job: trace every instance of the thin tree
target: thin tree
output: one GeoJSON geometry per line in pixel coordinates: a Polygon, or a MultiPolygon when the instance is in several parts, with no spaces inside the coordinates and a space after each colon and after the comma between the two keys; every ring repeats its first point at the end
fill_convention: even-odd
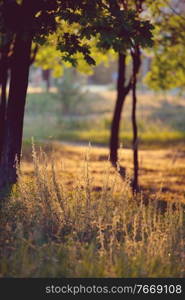
{"type": "Polygon", "coordinates": [[[137,75],[138,75],[141,63],[141,56],[140,49],[138,45],[137,44],[132,52],[131,50],[133,65],[133,72],[132,91],[132,117],[133,137],[133,152],[134,170],[134,174],[132,183],[133,193],[137,193],[139,189],[138,182],[139,161],[138,156],[138,130],[136,113],[137,109],[137,90],[136,92],[137,86],[137,75]]]}
{"type": "MultiPolygon", "coordinates": [[[[119,9],[128,12],[131,8],[135,9],[136,16],[135,31],[134,35],[138,37],[137,41],[131,40],[130,49],[125,52],[125,54],[119,54],[118,63],[118,71],[117,94],[117,98],[113,116],[111,131],[110,142],[110,160],[113,165],[117,167],[119,143],[120,145],[119,139],[120,125],[121,117],[127,95],[132,89],[132,116],[133,138],[133,149],[134,171],[134,177],[132,181],[132,186],[134,192],[138,190],[138,172],[139,168],[138,155],[138,134],[136,114],[137,98],[136,91],[137,81],[137,77],[141,64],[141,58],[140,47],[144,46],[151,46],[152,42],[151,38],[152,36],[151,31],[152,27],[150,23],[145,22],[145,29],[143,30],[141,25],[143,21],[139,16],[142,11],[143,0],[137,0],[130,2],[126,1],[120,1],[120,5],[119,9]],[[126,85],[126,78],[129,76],[126,76],[127,70],[125,62],[126,60],[126,55],[130,53],[132,60],[133,70],[129,80],[126,85]]],[[[125,168],[121,166],[120,168],[120,172],[123,177],[125,176],[125,168]]]]}
{"type": "MultiPolygon", "coordinates": [[[[126,60],[127,54],[123,53],[119,53],[118,62],[118,70],[117,91],[117,98],[112,121],[111,126],[110,148],[110,160],[112,164],[116,167],[117,166],[118,156],[119,140],[120,124],[121,116],[124,104],[127,96],[131,89],[132,85],[132,80],[131,78],[127,84],[126,81],[126,60]]],[[[122,173],[124,176],[124,168],[122,168],[122,173]]]]}

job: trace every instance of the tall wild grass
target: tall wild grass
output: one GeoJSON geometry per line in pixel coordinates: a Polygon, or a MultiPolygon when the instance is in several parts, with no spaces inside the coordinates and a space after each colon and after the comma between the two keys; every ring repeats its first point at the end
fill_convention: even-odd
{"type": "Polygon", "coordinates": [[[184,250],[185,240],[184,212],[181,204],[172,205],[169,201],[165,210],[161,212],[158,205],[160,198],[160,191],[154,200],[147,199],[148,204],[146,206],[142,193],[135,197],[131,193],[129,185],[129,178],[122,182],[117,172],[111,177],[109,167],[105,168],[104,183],[101,189],[96,189],[93,184],[94,175],[91,171],[88,150],[80,172],[76,173],[76,180],[69,186],[65,184],[65,166],[54,159],[48,159],[45,153],[36,154],[33,146],[33,154],[34,174],[28,178],[20,171],[18,184],[14,188],[10,197],[5,200],[1,213],[0,234],[0,277],[7,277],[185,277],[185,254],[184,250]]]}

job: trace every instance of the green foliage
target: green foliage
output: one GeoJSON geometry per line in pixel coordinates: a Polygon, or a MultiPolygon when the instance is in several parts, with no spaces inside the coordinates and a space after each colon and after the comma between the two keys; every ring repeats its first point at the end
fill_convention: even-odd
{"type": "Polygon", "coordinates": [[[185,20],[183,13],[183,11],[179,13],[175,13],[171,7],[172,6],[168,6],[168,2],[165,3],[167,4],[161,7],[155,4],[159,10],[154,11],[154,16],[156,25],[154,32],[154,56],[151,67],[151,71],[147,75],[145,80],[148,85],[153,89],[158,90],[166,90],[175,88],[184,89],[185,83],[185,20]]]}
{"type": "MultiPolygon", "coordinates": [[[[65,1],[61,1],[55,0],[52,1],[48,0],[41,0],[29,2],[23,1],[24,2],[12,0],[14,1],[2,1],[0,4],[0,14],[1,18],[0,25],[0,46],[3,46],[4,41],[8,39],[12,43],[16,34],[21,32],[22,38],[26,38],[29,36],[31,36],[34,42],[42,47],[46,43],[48,36],[56,32],[59,26],[62,19],[62,14],[64,9],[66,5],[65,1]]],[[[78,31],[74,33],[65,32],[65,26],[63,32],[58,35],[58,42],[53,46],[63,52],[63,60],[68,61],[74,65],[76,64],[76,60],[71,56],[77,53],[81,53],[88,64],[95,64],[94,60],[90,56],[89,44],[88,45],[79,39],[78,31]]],[[[68,8],[73,7],[72,3],[67,2],[68,8]]],[[[83,1],[79,1],[80,4],[83,1]]]]}
{"type": "Polygon", "coordinates": [[[151,70],[147,75],[145,79],[145,81],[149,86],[151,88],[155,90],[166,90],[176,88],[184,89],[185,85],[185,52],[181,45],[176,45],[169,48],[162,53],[157,53],[152,61],[151,70]]]}
{"type": "Polygon", "coordinates": [[[112,1],[93,1],[90,3],[84,1],[84,3],[78,10],[71,11],[68,7],[65,12],[63,12],[62,16],[67,22],[72,23],[78,21],[81,26],[79,32],[79,36],[81,39],[85,38],[90,40],[91,37],[98,36],[98,41],[97,46],[101,49],[107,50],[112,49],[116,52],[124,52],[132,47],[136,43],[144,47],[152,45],[152,32],[153,27],[148,20],[143,20],[138,18],[138,14],[134,9],[130,9],[126,11],[120,9],[120,6],[112,1]]]}
{"type": "Polygon", "coordinates": [[[59,102],[61,105],[61,111],[62,115],[75,114],[76,110],[79,105],[79,104],[83,105],[83,103],[86,99],[85,96],[86,96],[84,92],[82,92],[82,83],[80,83],[77,79],[76,73],[74,69],[64,69],[64,76],[60,79],[56,79],[57,94],[57,98],[59,102]]]}
{"type": "MultiPolygon", "coordinates": [[[[107,0],[89,1],[80,0],[76,1],[63,1],[53,0],[52,2],[48,0],[33,1],[24,11],[24,2],[20,1],[2,2],[0,6],[0,13],[1,17],[0,28],[0,38],[5,40],[9,39],[13,42],[14,35],[19,31],[20,26],[25,35],[32,35],[34,42],[42,48],[46,43],[46,47],[52,47],[52,52],[50,65],[52,65],[55,56],[54,68],[57,69],[54,73],[59,77],[62,72],[60,65],[61,60],[65,63],[75,66],[75,67],[84,61],[86,66],[93,66],[96,62],[96,52],[112,50],[116,52],[125,51],[131,48],[136,43],[144,47],[152,45],[152,36],[151,31],[153,27],[148,20],[139,19],[136,11],[131,8],[127,11],[122,11],[118,5],[112,5],[112,2],[107,0]],[[30,18],[31,16],[31,21],[25,21],[30,18]],[[95,51],[96,46],[100,49],[95,51]]],[[[41,57],[37,60],[41,62],[41,57]]]]}
{"type": "MultiPolygon", "coordinates": [[[[76,30],[76,25],[69,26],[66,22],[61,22],[60,26],[57,27],[57,32],[52,34],[48,36],[47,41],[43,46],[39,47],[38,52],[36,58],[35,65],[43,68],[44,69],[52,69],[52,75],[57,78],[62,76],[64,72],[64,68],[71,68],[73,62],[68,59],[64,59],[64,53],[57,49],[58,37],[63,34],[63,28],[65,28],[65,31],[72,32],[76,30]]],[[[110,59],[116,55],[110,50],[109,52],[105,53],[100,52],[96,45],[96,39],[87,42],[91,50],[91,57],[95,60],[97,65],[101,63],[109,64],[108,63],[110,59]]],[[[79,72],[87,74],[93,74],[93,67],[87,61],[82,53],[79,52],[69,57],[77,63],[76,68],[79,72]]]]}

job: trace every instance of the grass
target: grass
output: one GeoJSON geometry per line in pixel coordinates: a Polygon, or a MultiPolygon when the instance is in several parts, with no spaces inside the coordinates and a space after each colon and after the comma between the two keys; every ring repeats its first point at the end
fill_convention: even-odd
{"type": "MultiPolygon", "coordinates": [[[[106,149],[100,149],[63,146],[59,144],[45,144],[43,152],[39,144],[34,147],[32,158],[30,152],[30,145],[26,143],[23,154],[23,166],[19,173],[19,182],[14,188],[10,197],[6,199],[1,213],[0,260],[0,277],[7,277],[160,277],[185,277],[185,255],[184,251],[185,241],[184,207],[179,197],[170,202],[170,196],[165,208],[161,212],[160,205],[164,193],[161,186],[154,194],[140,193],[137,198],[132,195],[129,185],[129,174],[124,182],[112,167],[106,157],[106,149]]],[[[185,156],[176,157],[165,150],[156,152],[151,150],[150,157],[144,157],[143,170],[147,175],[146,168],[155,170],[154,157],[158,157],[158,164],[155,169],[170,177],[172,171],[178,168],[178,177],[181,170],[183,176],[184,169],[181,164],[185,156]],[[172,158],[174,164],[168,165],[172,158]]],[[[124,150],[127,164],[130,160],[130,150],[124,150]]],[[[155,173],[151,179],[157,178],[155,173]]]]}
{"type": "Polygon", "coordinates": [[[148,95],[140,95],[138,110],[138,120],[140,136],[140,144],[139,161],[140,167],[139,176],[141,191],[137,197],[132,194],[129,183],[133,173],[132,165],[133,155],[130,149],[132,138],[130,120],[130,100],[128,99],[124,112],[124,120],[121,125],[121,141],[124,147],[119,150],[119,162],[121,166],[125,166],[127,171],[127,178],[123,181],[108,160],[108,149],[104,147],[92,147],[86,148],[75,145],[65,145],[60,142],[41,142],[41,140],[55,140],[70,141],[82,143],[90,141],[94,144],[107,145],[109,137],[109,132],[115,96],[115,91],[109,91],[90,95],[82,107],[74,115],[62,116],[60,104],[57,100],[54,92],[50,94],[29,94],[26,110],[22,163],[18,183],[13,189],[11,194],[5,199],[0,215],[0,277],[137,277],[185,277],[185,213],[184,209],[185,197],[184,185],[185,171],[185,149],[184,144],[185,130],[183,118],[185,108],[183,99],[170,97],[164,100],[163,96],[148,95]],[[31,153],[31,136],[36,136],[36,143],[31,153]]]}
{"type": "MultiPolygon", "coordinates": [[[[185,132],[162,132],[147,132],[140,134],[140,142],[139,144],[141,149],[153,149],[166,148],[170,146],[176,146],[179,144],[184,144],[185,138],[185,132]]],[[[108,145],[110,137],[110,130],[94,130],[92,129],[88,131],[86,130],[68,130],[60,131],[62,132],[55,137],[58,139],[64,141],[69,141],[73,142],[77,141],[86,142],[88,143],[90,141],[95,144],[100,145],[108,145]]],[[[120,137],[120,143],[126,148],[132,148],[132,132],[121,132],[120,137]]]]}
{"type": "MultiPolygon", "coordinates": [[[[34,93],[28,94],[24,132],[24,138],[29,139],[33,136],[38,139],[46,139],[67,141],[74,142],[90,142],[101,145],[108,145],[109,141],[112,114],[116,95],[115,91],[107,91],[109,92],[87,93],[84,97],[84,101],[82,105],[76,107],[76,114],[62,116],[61,104],[54,92],[49,94],[43,93],[34,93]]],[[[183,99],[177,97],[148,94],[139,94],[138,109],[138,124],[141,149],[159,149],[184,144],[185,136],[184,115],[185,111],[185,107],[183,99]]],[[[123,119],[121,123],[120,140],[124,147],[131,148],[132,144],[132,129],[130,120],[131,108],[131,99],[128,97],[124,110],[123,119]]]]}

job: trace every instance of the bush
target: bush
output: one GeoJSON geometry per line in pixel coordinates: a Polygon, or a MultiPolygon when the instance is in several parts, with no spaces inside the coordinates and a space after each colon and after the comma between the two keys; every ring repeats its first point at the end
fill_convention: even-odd
{"type": "Polygon", "coordinates": [[[61,110],[63,115],[75,114],[78,113],[81,104],[86,100],[85,95],[85,94],[82,90],[82,84],[79,80],[75,74],[75,70],[73,69],[66,69],[65,68],[63,77],[60,79],[56,79],[56,86],[58,91],[57,98],[60,103],[61,103],[61,110]]]}

